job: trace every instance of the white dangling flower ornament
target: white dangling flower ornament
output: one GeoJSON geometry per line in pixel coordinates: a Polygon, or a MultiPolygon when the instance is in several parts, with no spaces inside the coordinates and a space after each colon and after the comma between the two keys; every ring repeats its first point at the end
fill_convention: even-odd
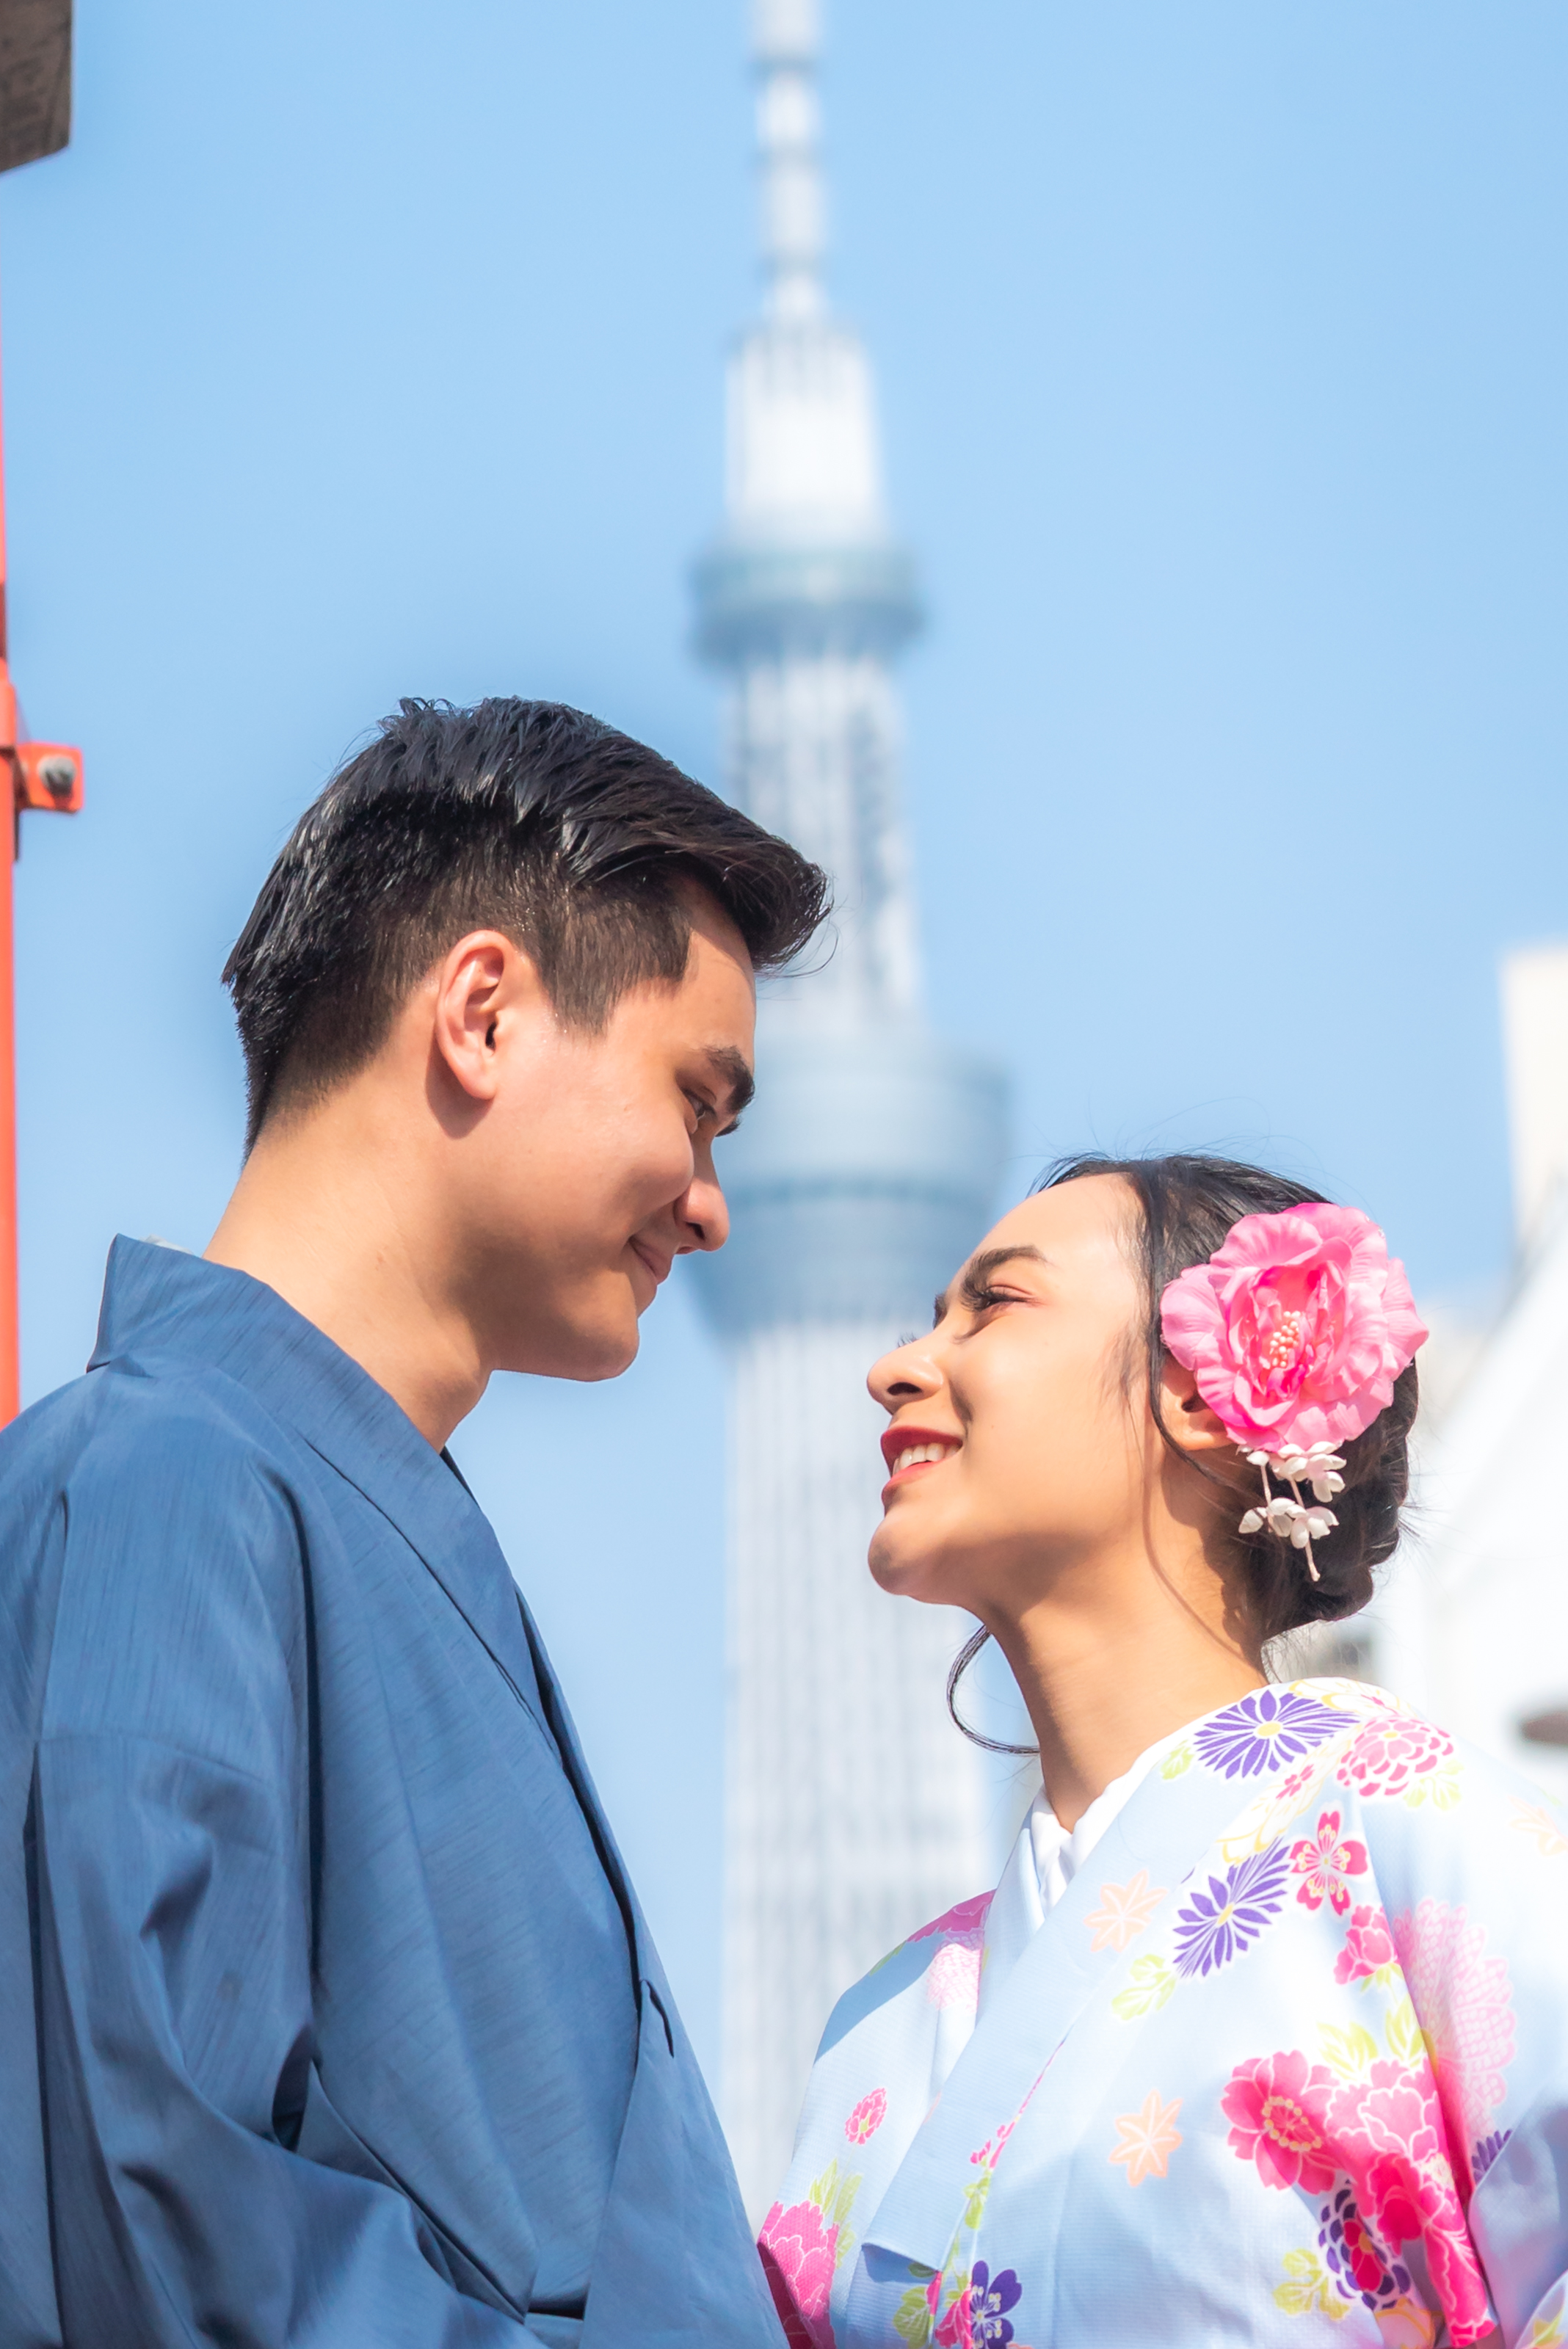
{"type": "Polygon", "coordinates": [[[1345,1490],[1343,1446],[1364,1432],[1393,1399],[1394,1383],[1428,1334],[1415,1308],[1402,1264],[1388,1256],[1383,1232],[1359,1211],[1312,1201],[1281,1214],[1242,1216],[1208,1262],[1190,1268],[1165,1288],[1161,1301],[1162,1335],[1169,1354],[1192,1372],[1199,1392],[1262,1477],[1262,1501],[1240,1519],[1241,1534],[1269,1533],[1303,1551],[1311,1579],[1321,1580],[1313,1547],[1339,1523],[1328,1504],[1345,1490]]]}
{"type": "Polygon", "coordinates": [[[1343,1456],[1336,1452],[1332,1442],[1324,1440],[1303,1448],[1290,1447],[1272,1455],[1250,1454],[1246,1455],[1255,1465],[1271,1456],[1277,1474],[1293,1485],[1310,1483],[1316,1501],[1325,1504],[1345,1489],[1341,1472],[1346,1464],[1343,1456]]]}

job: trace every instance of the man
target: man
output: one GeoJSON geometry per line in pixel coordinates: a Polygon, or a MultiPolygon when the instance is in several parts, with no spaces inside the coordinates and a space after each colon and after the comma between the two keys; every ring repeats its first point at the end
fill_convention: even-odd
{"type": "Polygon", "coordinates": [[[164,2349],[202,2341],[251,2349],[775,2348],[779,2337],[716,2122],[532,1621],[444,1444],[498,1368],[591,1381],[618,1374],[675,1256],[723,1245],[728,1223],[711,1153],[750,1093],[755,973],[790,958],[819,923],[825,886],[817,869],[636,742],[556,705],[496,700],[466,711],[408,702],[308,810],[275,866],[226,969],[247,1062],[251,1146],[207,1257],[117,1240],[90,1371],[0,1437],[0,1578],[10,1635],[0,1666],[0,2349],[164,2349]]]}

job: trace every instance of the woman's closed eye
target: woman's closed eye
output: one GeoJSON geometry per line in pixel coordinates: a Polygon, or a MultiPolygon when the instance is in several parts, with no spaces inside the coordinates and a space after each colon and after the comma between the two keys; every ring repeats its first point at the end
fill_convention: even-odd
{"type": "Polygon", "coordinates": [[[972,1285],[965,1282],[963,1291],[963,1303],[971,1313],[978,1316],[1005,1305],[1029,1301],[1028,1293],[1018,1288],[981,1280],[972,1285]]]}

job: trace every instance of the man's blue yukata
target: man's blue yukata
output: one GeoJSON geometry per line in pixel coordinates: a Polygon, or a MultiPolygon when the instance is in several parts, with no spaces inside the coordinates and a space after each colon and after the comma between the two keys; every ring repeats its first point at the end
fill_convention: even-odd
{"type": "Polygon", "coordinates": [[[364,1371],[259,1281],[174,1251],[117,1241],[90,1373],[27,1413],[0,1443],[0,2349],[460,2349],[582,2343],[585,2349],[777,2349],[780,2339],[718,2126],[540,1644],[486,1521],[456,1473],[364,1371]]]}

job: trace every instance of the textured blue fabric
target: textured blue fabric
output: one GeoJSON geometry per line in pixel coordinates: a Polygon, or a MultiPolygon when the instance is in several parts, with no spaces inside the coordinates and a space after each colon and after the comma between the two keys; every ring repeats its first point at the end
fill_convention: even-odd
{"type": "Polygon", "coordinates": [[[0,2348],[492,2349],[533,2339],[558,2349],[777,2348],[779,2338],[719,2129],[541,1648],[489,1526],[459,1477],[368,1374],[260,1282],[182,1254],[120,1239],[112,1252],[98,1349],[88,1377],[29,1411],[0,1440],[0,2348]]]}

